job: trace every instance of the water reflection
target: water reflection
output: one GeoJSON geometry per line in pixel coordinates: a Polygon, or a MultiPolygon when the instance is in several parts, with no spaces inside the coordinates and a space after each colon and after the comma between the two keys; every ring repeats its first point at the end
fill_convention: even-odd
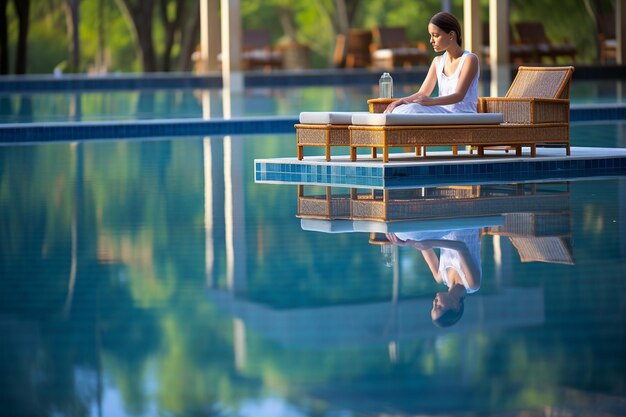
{"type": "Polygon", "coordinates": [[[538,261],[568,264],[574,264],[571,242],[570,187],[566,182],[535,184],[494,184],[403,189],[361,190],[354,188],[346,192],[342,189],[334,191],[332,187],[325,187],[323,192],[309,193],[305,188],[320,189],[321,187],[298,185],[298,214],[303,229],[330,233],[365,232],[370,234],[369,243],[380,245],[385,264],[395,268],[398,261],[397,246],[411,247],[421,253],[435,281],[447,287],[447,291],[437,292],[432,302],[431,319],[437,327],[447,327],[457,323],[464,314],[466,295],[473,294],[480,290],[482,277],[481,240],[483,236],[502,237],[507,237],[515,247],[522,262],[538,261]]]}
{"type": "Polygon", "coordinates": [[[622,281],[611,278],[623,272],[623,222],[623,179],[566,184],[483,185],[429,189],[390,190],[302,188],[296,198],[294,186],[255,184],[249,168],[256,154],[276,152],[263,141],[247,141],[241,150],[231,143],[231,156],[245,155],[244,164],[226,160],[223,142],[216,138],[189,140],[89,143],[0,148],[0,402],[10,415],[234,415],[383,415],[458,414],[488,410],[529,412],[561,405],[564,392],[586,402],[598,392],[623,399],[624,322],[622,281]],[[447,288],[437,283],[418,249],[390,244],[386,235],[470,229],[480,231],[481,290],[466,297],[463,319],[445,330],[433,326],[431,314],[433,295],[447,288]],[[246,207],[227,211],[224,201],[246,207]],[[244,179],[226,178],[240,170],[244,179]],[[606,275],[594,276],[600,265],[606,275]]]}

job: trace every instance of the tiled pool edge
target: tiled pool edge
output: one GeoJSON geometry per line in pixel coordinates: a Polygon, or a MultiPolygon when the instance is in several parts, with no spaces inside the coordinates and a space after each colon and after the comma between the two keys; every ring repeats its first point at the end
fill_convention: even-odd
{"type": "MultiPolygon", "coordinates": [[[[497,158],[483,157],[420,160],[415,158],[411,162],[384,163],[367,160],[350,162],[345,159],[327,163],[318,157],[306,158],[300,162],[294,158],[260,159],[255,161],[255,181],[259,183],[280,183],[383,188],[391,187],[436,185],[451,183],[467,183],[481,181],[527,181],[552,179],[557,180],[601,176],[626,175],[626,149],[618,148],[592,148],[574,147],[570,157],[563,157],[563,149],[538,148],[538,157],[501,157],[497,158]]],[[[442,152],[437,154],[443,156],[450,153],[442,152]]]]}
{"type": "Polygon", "coordinates": [[[119,138],[131,138],[171,136],[260,134],[267,133],[294,133],[294,126],[298,121],[298,117],[263,116],[265,117],[244,117],[228,119],[167,119],[145,120],[66,122],[50,123],[16,123],[0,125],[0,143],[28,143],[54,141],[119,138]]]}
{"type": "MultiPolygon", "coordinates": [[[[162,137],[167,136],[261,134],[295,133],[294,124],[298,123],[298,116],[259,116],[257,117],[240,117],[228,119],[163,119],[141,120],[97,121],[18,123],[0,124],[0,143],[28,143],[56,141],[120,138],[162,137]]],[[[590,104],[588,105],[573,105],[570,112],[570,122],[582,122],[626,120],[626,104],[590,104]]]]}

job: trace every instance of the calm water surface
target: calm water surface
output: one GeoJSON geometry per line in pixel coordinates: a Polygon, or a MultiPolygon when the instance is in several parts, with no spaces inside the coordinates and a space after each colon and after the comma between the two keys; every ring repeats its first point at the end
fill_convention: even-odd
{"type": "MultiPolygon", "coordinates": [[[[56,122],[169,118],[199,118],[209,114],[214,118],[223,118],[222,92],[217,89],[196,90],[192,89],[125,90],[58,92],[42,92],[7,94],[0,94],[0,123],[56,122]]],[[[367,111],[367,99],[378,96],[377,86],[373,86],[278,88],[248,88],[243,94],[232,97],[234,116],[263,116],[270,115],[293,116],[302,111],[367,111]]],[[[624,87],[622,81],[608,80],[576,81],[572,84],[571,99],[572,104],[606,103],[624,103],[624,87]]],[[[409,95],[420,86],[397,84],[395,96],[409,95]]],[[[481,85],[479,93],[488,97],[487,86],[481,85]]]]}
{"type": "MultiPolygon", "coordinates": [[[[626,415],[626,177],[535,185],[476,187],[472,189],[395,191],[396,200],[422,205],[424,196],[437,195],[442,203],[439,222],[454,229],[464,217],[480,236],[481,290],[467,297],[465,315],[456,325],[442,330],[431,324],[430,309],[435,293],[446,289],[436,283],[422,255],[414,248],[372,244],[367,232],[333,233],[303,229],[298,213],[298,191],[294,185],[254,184],[253,159],[296,154],[292,135],[221,138],[185,138],[0,147],[0,405],[11,416],[143,416],[166,415],[270,416],[557,415],[613,416],[626,415]],[[463,198],[480,203],[481,209],[458,213],[463,198]],[[519,220],[518,229],[504,229],[504,219],[519,220]]],[[[573,145],[624,146],[624,124],[574,126],[573,145]]],[[[332,189],[333,199],[349,198],[349,190],[332,189]]],[[[324,196],[324,187],[309,187],[305,195],[324,196]]],[[[419,220],[406,226],[420,228],[419,220]]]]}

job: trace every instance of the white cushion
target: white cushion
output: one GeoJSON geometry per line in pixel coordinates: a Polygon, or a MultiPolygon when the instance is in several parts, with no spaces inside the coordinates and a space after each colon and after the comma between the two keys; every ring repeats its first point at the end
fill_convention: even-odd
{"type": "Polygon", "coordinates": [[[498,124],[503,123],[503,113],[447,113],[443,114],[439,113],[435,114],[427,113],[403,114],[397,114],[391,113],[387,114],[375,113],[359,113],[352,116],[352,125],[387,126],[397,125],[402,126],[406,125],[410,126],[421,125],[456,125],[479,124],[498,124]]]}
{"type": "Polygon", "coordinates": [[[372,54],[372,58],[377,59],[388,59],[392,58],[393,54],[392,50],[390,49],[377,49],[379,50],[375,50],[372,54]]]}
{"type": "Polygon", "coordinates": [[[350,125],[352,121],[352,116],[358,114],[367,114],[367,112],[301,112],[299,117],[300,123],[305,124],[323,124],[346,125],[350,125]]]}
{"type": "Polygon", "coordinates": [[[311,231],[330,233],[342,233],[353,232],[352,220],[342,219],[329,220],[317,219],[307,219],[301,219],[301,226],[302,230],[311,231]]]}

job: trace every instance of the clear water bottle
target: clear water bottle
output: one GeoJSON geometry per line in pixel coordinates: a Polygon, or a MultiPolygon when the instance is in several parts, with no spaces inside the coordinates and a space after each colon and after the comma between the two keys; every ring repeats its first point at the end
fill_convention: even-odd
{"type": "Polygon", "coordinates": [[[389,73],[386,72],[382,74],[379,80],[379,92],[380,98],[392,98],[393,94],[393,82],[392,78],[389,73]]]}

